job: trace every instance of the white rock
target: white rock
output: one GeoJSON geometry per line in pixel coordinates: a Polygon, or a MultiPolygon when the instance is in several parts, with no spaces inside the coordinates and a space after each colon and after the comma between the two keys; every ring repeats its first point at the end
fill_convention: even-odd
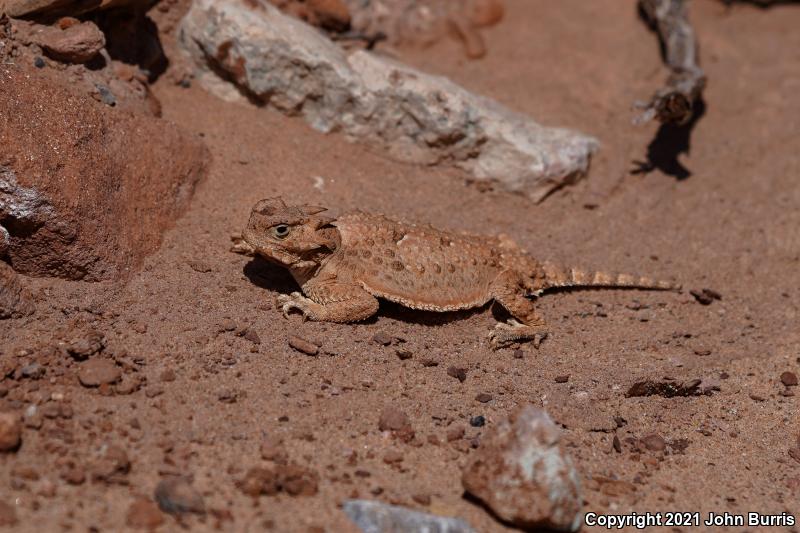
{"type": "Polygon", "coordinates": [[[564,531],[576,531],[580,525],[582,500],[578,476],[571,460],[560,443],[560,430],[552,421],[546,412],[531,405],[524,405],[489,430],[462,475],[462,483],[466,491],[483,501],[497,516],[519,527],[527,529],[550,529],[564,531]]]}
{"type": "MultiPolygon", "coordinates": [[[[426,74],[392,60],[361,50],[348,54],[311,26],[285,15],[269,4],[255,0],[195,0],[181,25],[181,41],[201,71],[200,80],[208,80],[208,71],[221,73],[252,98],[275,107],[289,114],[300,114],[316,129],[324,132],[341,131],[350,138],[379,146],[396,159],[421,164],[451,164],[465,169],[479,179],[497,181],[509,190],[525,192],[538,202],[556,188],[575,179],[585,172],[597,143],[593,138],[565,129],[544,127],[490,99],[473,94],[444,77],[426,74]]],[[[219,94],[217,86],[209,89],[219,94]]]]}
{"type": "Polygon", "coordinates": [[[347,500],[342,507],[347,515],[358,527],[364,533],[408,532],[427,533],[474,533],[474,529],[461,519],[448,517],[444,517],[416,511],[403,507],[386,504],[378,501],[362,500],[347,500]]]}

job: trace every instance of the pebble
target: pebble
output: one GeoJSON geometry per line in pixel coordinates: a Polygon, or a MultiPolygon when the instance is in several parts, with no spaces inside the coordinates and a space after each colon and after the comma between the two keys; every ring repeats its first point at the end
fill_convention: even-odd
{"type": "Polygon", "coordinates": [[[453,377],[457,379],[462,383],[466,380],[467,376],[467,369],[460,367],[449,366],[447,370],[447,375],[453,377]]]}
{"type": "Polygon", "coordinates": [[[248,328],[244,333],[243,338],[247,340],[256,345],[261,345],[261,340],[257,332],[253,328],[248,328]]]}
{"type": "Polygon", "coordinates": [[[654,451],[662,451],[666,449],[666,442],[663,437],[657,434],[651,434],[646,436],[641,439],[642,444],[649,450],[654,451]]]}
{"type": "Polygon", "coordinates": [[[92,477],[95,481],[118,482],[123,482],[124,476],[128,474],[131,467],[131,463],[126,451],[118,445],[108,445],[104,447],[101,457],[94,464],[92,470],[92,477]]]}
{"type": "Polygon", "coordinates": [[[86,387],[97,387],[101,385],[116,383],[121,377],[122,373],[120,368],[110,360],[102,358],[94,358],[80,364],[78,372],[78,378],[81,384],[86,387]]]}
{"type": "Polygon", "coordinates": [[[393,436],[400,439],[405,442],[409,442],[414,438],[415,434],[408,415],[399,409],[392,407],[387,407],[381,413],[378,424],[380,431],[391,431],[393,436]]]}
{"type": "Polygon", "coordinates": [[[569,380],[570,376],[568,375],[559,375],[554,378],[555,383],[567,383],[569,380]]]}
{"type": "Polygon", "coordinates": [[[193,488],[187,479],[183,477],[170,477],[160,481],[156,487],[154,494],[154,498],[161,510],[167,513],[174,514],[190,513],[205,514],[205,504],[202,495],[193,488]]]}
{"type": "Polygon", "coordinates": [[[400,452],[396,450],[389,450],[384,454],[383,458],[383,462],[387,464],[392,464],[402,462],[405,456],[400,452]]]}
{"type": "Polygon", "coordinates": [[[411,359],[413,356],[413,352],[403,349],[397,349],[395,353],[397,353],[396,354],[400,360],[404,360],[411,359]]]}
{"type": "Polygon", "coordinates": [[[233,331],[237,329],[237,325],[236,324],[233,320],[226,318],[227,319],[223,319],[220,323],[220,329],[223,331],[233,331]]]}
{"type": "Polygon", "coordinates": [[[467,492],[484,503],[499,518],[524,530],[543,530],[576,531],[580,524],[582,499],[577,471],[561,442],[561,430],[543,410],[529,404],[517,409],[490,429],[462,472],[462,485],[467,492]]]}
{"type": "Polygon", "coordinates": [[[699,290],[695,289],[690,291],[690,293],[700,304],[705,305],[709,305],[715,300],[721,300],[721,295],[717,292],[711,289],[704,288],[699,290]]]}
{"type": "Polygon", "coordinates": [[[45,67],[47,65],[46,64],[43,58],[37,55],[34,59],[34,65],[35,67],[40,69],[45,67]]]}
{"type": "Polygon", "coordinates": [[[479,416],[472,417],[470,420],[470,425],[473,427],[483,427],[485,424],[485,417],[481,415],[477,415],[479,416]]]}
{"type": "Polygon", "coordinates": [[[621,441],[617,435],[614,435],[612,442],[612,449],[618,453],[621,453],[622,451],[621,441]]]}
{"type": "Polygon", "coordinates": [[[486,403],[490,402],[493,398],[493,396],[487,393],[479,393],[474,399],[480,403],[486,403]]]}
{"type": "Polygon", "coordinates": [[[319,352],[319,346],[311,342],[296,336],[290,335],[287,340],[289,346],[298,351],[311,356],[316,356],[319,352]]]}
{"type": "Polygon", "coordinates": [[[162,525],[164,521],[164,517],[157,504],[147,499],[141,498],[131,503],[126,514],[126,523],[130,528],[152,530],[162,525]]]}
{"type": "Polygon", "coordinates": [[[116,98],[109,88],[107,86],[100,84],[96,84],[96,87],[100,96],[100,100],[105,104],[113,108],[116,104],[116,98]]]}
{"type": "Polygon", "coordinates": [[[4,501],[0,501],[0,527],[5,526],[12,526],[16,525],[18,521],[15,507],[9,504],[4,501]]]}
{"type": "Polygon", "coordinates": [[[394,337],[385,332],[379,332],[372,336],[372,341],[378,344],[383,346],[387,346],[393,343],[394,337]]]}
{"type": "Polygon", "coordinates": [[[252,467],[245,475],[243,479],[239,481],[238,486],[243,493],[249,496],[256,497],[260,495],[266,495],[270,496],[278,493],[280,489],[277,476],[273,470],[261,467],[252,467]]]}
{"type": "Polygon", "coordinates": [[[796,374],[792,372],[787,371],[780,374],[780,379],[784,386],[789,387],[798,386],[798,378],[796,374]]]}
{"type": "Polygon", "coordinates": [[[22,438],[22,425],[18,414],[11,412],[0,412],[0,452],[5,452],[14,451],[19,448],[22,438]]]}
{"type": "Polygon", "coordinates": [[[176,375],[173,369],[165,369],[161,374],[159,379],[163,382],[172,382],[176,380],[176,375]]]}

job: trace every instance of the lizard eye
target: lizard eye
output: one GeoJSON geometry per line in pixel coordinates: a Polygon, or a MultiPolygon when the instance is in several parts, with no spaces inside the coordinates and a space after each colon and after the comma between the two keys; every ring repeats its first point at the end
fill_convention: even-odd
{"type": "Polygon", "coordinates": [[[283,224],[279,224],[273,228],[273,234],[278,238],[282,239],[288,236],[290,229],[289,225],[283,224]]]}

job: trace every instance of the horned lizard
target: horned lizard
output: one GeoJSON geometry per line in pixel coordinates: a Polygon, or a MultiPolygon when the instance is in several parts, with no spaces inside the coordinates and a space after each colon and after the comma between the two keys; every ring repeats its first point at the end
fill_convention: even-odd
{"type": "Polygon", "coordinates": [[[327,208],[307,205],[289,206],[279,197],[259,201],[252,210],[243,238],[261,256],[288,269],[303,291],[278,297],[278,304],[285,317],[293,310],[299,310],[305,319],[344,323],[364,320],[376,313],[381,298],[415,309],[444,312],[480,307],[493,300],[503,306],[513,317],[506,323],[498,323],[489,336],[492,347],[497,348],[525,340],[541,341],[547,334],[546,322],[536,313],[532,299],[548,289],[562,287],[610,287],[673,290],[680,288],[672,283],[627,275],[559,268],[553,264],[536,260],[507,237],[491,237],[445,232],[429,226],[394,221],[384,216],[355,211],[333,218],[323,215],[327,208]]]}

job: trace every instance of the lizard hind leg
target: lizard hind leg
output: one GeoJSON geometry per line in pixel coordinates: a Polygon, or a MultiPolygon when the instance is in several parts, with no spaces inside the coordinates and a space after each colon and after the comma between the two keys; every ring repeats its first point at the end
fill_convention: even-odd
{"type": "Polygon", "coordinates": [[[538,348],[541,341],[547,337],[548,330],[545,320],[538,315],[531,300],[526,297],[527,291],[522,276],[512,271],[504,271],[494,281],[490,289],[493,299],[505,308],[513,317],[505,323],[498,323],[489,335],[490,343],[493,349],[503,348],[517,342],[533,341],[535,347],[538,348]]]}

